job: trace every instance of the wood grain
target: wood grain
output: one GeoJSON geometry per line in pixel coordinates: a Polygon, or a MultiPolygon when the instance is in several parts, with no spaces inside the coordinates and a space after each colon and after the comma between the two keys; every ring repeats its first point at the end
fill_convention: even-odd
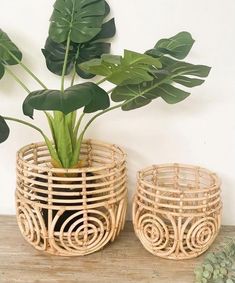
{"type": "MultiPolygon", "coordinates": [[[[134,234],[131,222],[127,222],[124,231],[116,241],[98,252],[84,257],[66,258],[68,257],[58,257],[39,252],[31,247],[22,237],[18,229],[14,216],[0,216],[0,283],[99,283],[182,283],[193,283],[194,279],[193,271],[196,264],[202,261],[204,256],[194,259],[180,261],[176,261],[161,259],[152,255],[144,249],[134,234]]],[[[212,249],[227,236],[235,236],[235,227],[224,226],[221,231],[212,249]]]]}

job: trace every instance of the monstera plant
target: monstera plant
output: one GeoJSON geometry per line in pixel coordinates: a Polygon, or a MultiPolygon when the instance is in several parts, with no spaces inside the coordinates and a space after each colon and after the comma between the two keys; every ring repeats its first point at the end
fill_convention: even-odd
{"type": "Polygon", "coordinates": [[[42,52],[45,58],[47,67],[53,73],[61,77],[61,85],[59,89],[49,89],[22,61],[22,53],[4,31],[0,30],[0,79],[6,74],[12,76],[23,88],[27,94],[22,106],[23,111],[27,119],[33,119],[35,110],[43,111],[50,127],[51,137],[47,136],[39,127],[29,121],[10,117],[0,116],[0,142],[4,142],[9,137],[9,128],[6,122],[11,121],[20,123],[33,128],[41,134],[50,152],[52,166],[59,168],[75,168],[80,166],[80,154],[81,144],[88,128],[96,118],[108,112],[118,108],[124,111],[128,111],[145,106],[156,99],[163,99],[166,103],[173,104],[180,102],[187,98],[191,93],[184,88],[191,88],[202,84],[211,70],[208,66],[191,64],[183,61],[192,48],[194,41],[190,33],[183,31],[172,37],[159,40],[153,48],[143,53],[125,50],[123,55],[110,55],[110,46],[109,39],[113,37],[116,31],[114,19],[108,19],[110,11],[108,3],[103,0],[57,0],[54,5],[54,10],[50,20],[49,34],[42,52]],[[33,79],[37,81],[40,87],[38,90],[31,91],[13,71],[10,66],[18,64],[25,71],[29,73],[33,79]],[[96,76],[102,77],[97,82],[91,81],[76,84],[77,78],[90,79],[96,76]],[[113,88],[107,90],[101,86],[106,81],[113,83],[113,88]],[[70,76],[71,84],[66,87],[65,76],[70,76]],[[83,119],[86,114],[90,118],[84,126],[83,119]]]}

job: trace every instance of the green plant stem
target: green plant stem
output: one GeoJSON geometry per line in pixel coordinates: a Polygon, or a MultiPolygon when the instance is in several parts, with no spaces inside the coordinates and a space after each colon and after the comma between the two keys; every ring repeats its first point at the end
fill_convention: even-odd
{"type": "MultiPolygon", "coordinates": [[[[14,74],[10,69],[5,66],[5,69],[7,72],[8,73],[18,82],[27,93],[31,93],[31,92],[27,87],[19,78],[19,77],[14,74]]],[[[49,114],[45,111],[43,111],[46,116],[49,114]]]]}
{"type": "Polygon", "coordinates": [[[34,125],[25,121],[15,118],[11,117],[7,117],[3,116],[4,119],[7,120],[12,121],[25,125],[34,129],[37,131],[45,138],[46,136],[41,129],[34,125]]]}
{"type": "Polygon", "coordinates": [[[70,36],[71,32],[71,30],[68,35],[67,43],[66,48],[65,58],[64,61],[62,73],[61,86],[61,91],[64,92],[64,86],[65,76],[67,64],[68,59],[69,51],[71,40],[70,36]]]}
{"type": "Polygon", "coordinates": [[[21,81],[19,77],[13,73],[10,69],[5,66],[5,69],[7,72],[8,73],[19,83],[26,92],[30,93],[30,91],[25,84],[21,81]]]}
{"type": "Polygon", "coordinates": [[[79,129],[83,118],[84,118],[85,114],[86,113],[82,113],[81,116],[80,116],[78,121],[74,130],[75,135],[77,135],[79,129]]]}
{"type": "MultiPolygon", "coordinates": [[[[91,118],[84,128],[80,135],[79,136],[78,141],[77,139],[77,144],[76,149],[74,155],[73,163],[76,164],[79,160],[80,154],[80,150],[83,139],[86,131],[93,121],[100,116],[108,112],[121,107],[124,104],[122,103],[117,105],[104,110],[100,112],[91,118]]],[[[84,114],[82,114],[79,120],[81,120],[83,118],[84,114]]]]}
{"type": "Polygon", "coordinates": [[[122,104],[119,104],[104,110],[93,116],[88,122],[84,128],[84,129],[80,135],[79,139],[83,139],[85,133],[88,128],[95,119],[104,114],[111,111],[121,107],[124,103],[120,103],[122,104]]]}
{"type": "Polygon", "coordinates": [[[40,133],[43,137],[47,146],[51,156],[53,160],[57,163],[59,167],[62,167],[62,163],[61,163],[57,153],[54,148],[51,142],[41,129],[34,125],[25,121],[21,120],[16,118],[8,117],[3,116],[3,119],[19,123],[27,126],[32,128],[40,133]]]}
{"type": "Polygon", "coordinates": [[[10,51],[6,49],[9,54],[23,69],[36,81],[45,89],[47,89],[47,87],[45,85],[33,72],[23,63],[10,51]]]}
{"type": "Polygon", "coordinates": [[[76,69],[74,65],[73,75],[72,73],[71,88],[73,86],[75,81],[76,75],[76,69]]]}

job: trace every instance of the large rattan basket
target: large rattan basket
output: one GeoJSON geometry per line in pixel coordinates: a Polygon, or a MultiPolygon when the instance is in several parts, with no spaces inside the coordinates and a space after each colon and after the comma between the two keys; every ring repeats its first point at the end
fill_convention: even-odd
{"type": "Polygon", "coordinates": [[[143,170],[138,173],[138,178],[137,191],[134,199],[133,210],[133,222],[136,235],[147,250],[153,254],[163,258],[176,259],[186,259],[196,257],[206,251],[214,240],[219,230],[221,223],[221,210],[222,206],[220,192],[220,183],[217,175],[205,169],[188,165],[174,164],[167,164],[149,167],[143,170]]]}
{"type": "Polygon", "coordinates": [[[19,151],[17,155],[17,184],[16,195],[17,219],[21,232],[26,240],[37,249],[43,251],[56,255],[67,256],[79,256],[89,254],[99,250],[109,242],[114,240],[123,228],[125,221],[127,202],[126,171],[126,167],[125,154],[119,147],[92,140],[87,140],[82,144],[81,158],[84,164],[83,168],[77,169],[60,169],[52,168],[48,151],[44,143],[33,144],[26,146],[19,151]]]}

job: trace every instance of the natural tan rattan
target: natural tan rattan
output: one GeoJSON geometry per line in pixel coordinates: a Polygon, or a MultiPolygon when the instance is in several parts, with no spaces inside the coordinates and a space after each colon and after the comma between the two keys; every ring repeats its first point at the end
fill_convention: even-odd
{"type": "Polygon", "coordinates": [[[25,239],[38,250],[45,251],[52,254],[64,256],[79,256],[89,254],[99,250],[110,241],[115,239],[124,226],[127,204],[126,169],[126,157],[123,151],[117,146],[104,143],[92,140],[85,140],[82,146],[81,155],[81,160],[83,160],[83,167],[78,169],[60,169],[52,168],[48,151],[44,143],[33,144],[26,146],[19,151],[17,155],[17,185],[16,194],[17,220],[21,231],[25,239]]]}
{"type": "Polygon", "coordinates": [[[133,211],[133,221],[135,232],[143,245],[149,252],[160,257],[178,260],[196,257],[206,251],[214,240],[218,233],[221,223],[221,214],[222,206],[220,192],[220,182],[217,175],[205,169],[188,165],[176,164],[165,164],[152,166],[139,172],[137,178],[138,178],[137,191],[134,198],[133,211]]]}

